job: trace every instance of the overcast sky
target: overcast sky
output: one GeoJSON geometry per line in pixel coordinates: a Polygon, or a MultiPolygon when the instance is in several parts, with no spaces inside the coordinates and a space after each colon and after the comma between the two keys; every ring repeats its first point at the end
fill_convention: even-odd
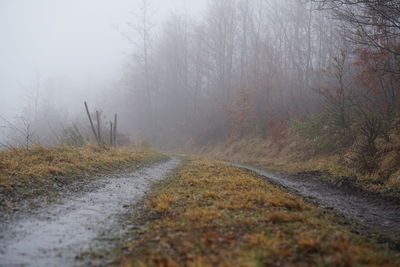
{"type": "MultiPolygon", "coordinates": [[[[19,112],[24,103],[23,96],[28,89],[33,86],[33,78],[35,72],[39,73],[42,81],[46,81],[50,77],[57,77],[61,80],[65,79],[73,82],[68,88],[71,92],[65,92],[57,98],[78,95],[89,98],[92,91],[82,92],[85,84],[108,82],[119,77],[126,56],[132,49],[131,44],[124,39],[114,26],[118,27],[123,29],[128,21],[132,21],[132,13],[139,12],[140,0],[0,0],[0,115],[10,118],[19,112]]],[[[153,6],[156,11],[156,21],[159,25],[171,12],[183,12],[185,0],[153,0],[153,6]]],[[[187,13],[194,16],[199,16],[204,10],[207,0],[186,0],[187,13]]]]}

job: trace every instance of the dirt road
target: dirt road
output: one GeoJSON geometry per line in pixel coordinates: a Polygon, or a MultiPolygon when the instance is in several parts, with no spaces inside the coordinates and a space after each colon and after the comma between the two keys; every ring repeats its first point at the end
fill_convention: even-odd
{"type": "Polygon", "coordinates": [[[342,214],[346,217],[352,219],[365,226],[394,237],[400,237],[400,205],[375,196],[370,196],[351,190],[347,190],[324,182],[317,178],[296,176],[297,175],[286,175],[276,174],[250,166],[236,163],[232,165],[250,170],[264,177],[269,181],[282,186],[291,192],[313,200],[323,207],[331,209],[342,214]]]}
{"type": "Polygon", "coordinates": [[[110,238],[111,234],[119,235],[127,230],[115,227],[118,216],[124,213],[128,207],[140,199],[149,189],[152,182],[165,178],[171,170],[177,167],[180,162],[180,159],[173,158],[166,162],[151,166],[121,177],[111,177],[99,180],[93,182],[93,191],[81,194],[77,193],[58,200],[56,204],[40,209],[34,213],[8,224],[0,234],[0,266],[71,266],[76,264],[76,258],[81,252],[96,248],[98,241],[105,238],[110,238]],[[107,232],[107,236],[102,235],[107,232]]]}

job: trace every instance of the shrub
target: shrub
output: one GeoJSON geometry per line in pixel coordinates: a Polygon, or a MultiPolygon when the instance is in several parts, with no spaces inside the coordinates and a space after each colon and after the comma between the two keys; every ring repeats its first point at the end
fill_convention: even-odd
{"type": "Polygon", "coordinates": [[[314,154],[329,153],[334,152],[348,145],[348,137],[343,135],[343,134],[332,126],[330,119],[332,119],[326,114],[322,114],[303,121],[297,120],[291,120],[290,126],[299,136],[305,139],[313,142],[314,154]]]}

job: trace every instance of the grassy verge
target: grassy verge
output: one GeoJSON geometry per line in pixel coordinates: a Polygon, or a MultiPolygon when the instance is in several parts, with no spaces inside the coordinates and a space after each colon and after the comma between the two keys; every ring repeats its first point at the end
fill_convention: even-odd
{"type": "Polygon", "coordinates": [[[83,148],[69,147],[62,147],[52,148],[36,147],[30,150],[20,149],[14,149],[4,152],[0,152],[0,206],[12,206],[11,202],[45,193],[56,185],[64,185],[94,175],[105,174],[128,168],[133,168],[163,159],[162,155],[147,151],[139,152],[123,148],[117,149],[106,149],[95,146],[88,146],[83,148]]]}
{"type": "MultiPolygon", "coordinates": [[[[400,172],[395,172],[389,177],[384,180],[378,172],[371,175],[362,175],[355,170],[347,166],[345,153],[327,154],[316,152],[312,145],[301,139],[292,136],[277,142],[256,138],[244,139],[229,145],[223,144],[211,147],[201,153],[213,158],[250,164],[270,171],[289,174],[318,173],[318,176],[329,182],[336,184],[340,184],[345,183],[366,192],[370,192],[389,197],[400,199],[400,172]]],[[[391,157],[387,157],[387,160],[382,163],[380,169],[382,171],[399,167],[395,160],[391,160],[391,157]],[[386,167],[384,163],[390,167],[386,167]]]]}
{"type": "Polygon", "coordinates": [[[339,224],[338,218],[305,202],[301,198],[285,192],[269,184],[254,174],[240,169],[215,162],[195,159],[191,161],[169,179],[159,183],[147,201],[146,210],[139,220],[146,222],[145,227],[133,233],[134,240],[125,244],[121,249],[120,261],[122,266],[293,266],[354,266],[363,265],[400,266],[400,255],[376,246],[351,232],[339,224]]]}

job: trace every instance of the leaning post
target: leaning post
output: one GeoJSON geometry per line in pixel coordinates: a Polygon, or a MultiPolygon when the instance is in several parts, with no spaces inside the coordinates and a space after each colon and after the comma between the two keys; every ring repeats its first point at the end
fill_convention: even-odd
{"type": "Polygon", "coordinates": [[[93,133],[98,144],[100,144],[98,135],[97,134],[94,126],[93,121],[90,114],[88,106],[86,100],[84,103],[86,110],[88,118],[90,122],[93,133]]]}

